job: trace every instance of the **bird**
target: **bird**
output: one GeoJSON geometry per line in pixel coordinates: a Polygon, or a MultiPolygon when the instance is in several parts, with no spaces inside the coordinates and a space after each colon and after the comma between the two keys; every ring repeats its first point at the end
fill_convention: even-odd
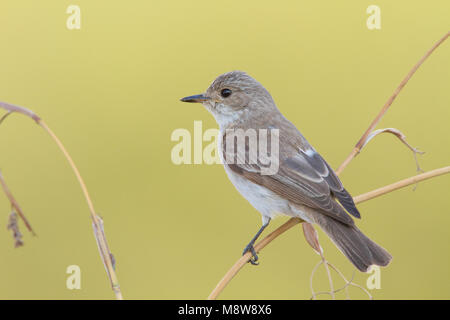
{"type": "Polygon", "coordinates": [[[212,114],[219,126],[218,152],[229,179],[242,196],[262,215],[262,225],[256,234],[245,247],[243,253],[251,252],[250,263],[257,265],[259,259],[254,247],[256,241],[272,219],[279,215],[299,218],[314,225],[318,225],[355,267],[362,272],[367,272],[372,265],[387,266],[393,257],[383,248],[370,239],[358,229],[352,217],[361,218],[360,214],[351,196],[329,164],[324,159],[309,143],[296,127],[279,111],[270,93],[259,82],[243,71],[231,71],[218,76],[204,93],[181,98],[181,102],[200,103],[212,114]],[[252,132],[257,134],[257,148],[263,140],[269,148],[273,147],[272,154],[254,150],[255,141],[252,132]],[[243,132],[247,135],[241,140],[233,136],[234,132],[243,132]],[[268,160],[274,160],[273,170],[268,170],[268,160]]]}

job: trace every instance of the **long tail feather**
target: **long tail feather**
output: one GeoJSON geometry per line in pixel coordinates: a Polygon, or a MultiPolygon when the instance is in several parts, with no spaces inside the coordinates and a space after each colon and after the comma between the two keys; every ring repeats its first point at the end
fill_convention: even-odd
{"type": "Polygon", "coordinates": [[[314,216],[314,222],[318,224],[350,261],[354,264],[356,268],[363,272],[367,271],[371,265],[386,266],[391,261],[392,257],[386,250],[374,242],[366,236],[354,225],[348,225],[320,213],[316,213],[314,216]]]}

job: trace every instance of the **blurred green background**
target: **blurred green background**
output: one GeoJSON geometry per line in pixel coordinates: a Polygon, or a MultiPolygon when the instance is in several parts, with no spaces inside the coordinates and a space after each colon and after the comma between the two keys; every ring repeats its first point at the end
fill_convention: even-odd
{"type": "MultiPolygon", "coordinates": [[[[180,103],[180,97],[203,92],[218,74],[237,69],[247,71],[270,91],[279,107],[335,169],[340,164],[404,76],[423,54],[449,30],[450,1],[394,1],[151,1],[4,1],[0,2],[0,101],[26,106],[40,115],[67,146],[85,179],[98,212],[104,219],[107,238],[117,261],[117,272],[125,299],[205,299],[261,225],[260,215],[236,192],[220,165],[174,165],[171,161],[171,133],[178,128],[193,130],[194,119],[203,121],[203,129],[218,127],[211,115],[200,106],[180,103]],[[368,30],[366,8],[373,3],[381,7],[381,30],[368,30]],[[68,30],[66,8],[72,4],[81,6],[81,30],[68,30]]],[[[39,237],[33,238],[21,223],[25,246],[14,250],[12,237],[6,226],[10,208],[5,196],[0,194],[0,299],[109,299],[114,297],[97,251],[87,206],[74,176],[57,147],[42,129],[21,115],[13,115],[0,126],[0,168],[39,237]],[[75,264],[81,267],[81,290],[66,289],[66,267],[75,264]]],[[[363,218],[357,225],[394,256],[392,264],[381,271],[381,289],[370,291],[378,299],[450,298],[450,181],[448,176],[421,183],[414,192],[412,186],[360,205],[363,218]]],[[[396,127],[406,134],[409,142],[427,152],[419,159],[424,171],[450,164],[450,92],[450,42],[446,42],[425,62],[399,96],[378,127],[396,127]]],[[[260,254],[261,263],[258,267],[246,266],[220,296],[225,299],[309,299],[309,275],[319,259],[305,241],[299,226],[277,239],[260,254]]],[[[383,135],[372,141],[344,172],[341,179],[353,196],[416,174],[412,153],[390,135],[383,135]]],[[[320,230],[320,237],[327,258],[350,278],[354,268],[320,230]]],[[[317,274],[314,285],[317,291],[326,290],[328,281],[322,268],[317,274]]],[[[368,275],[357,273],[354,281],[365,286],[368,275]]],[[[269,232],[287,220],[281,217],[271,224],[269,232]]],[[[352,298],[366,298],[356,289],[351,289],[352,298]]]]}

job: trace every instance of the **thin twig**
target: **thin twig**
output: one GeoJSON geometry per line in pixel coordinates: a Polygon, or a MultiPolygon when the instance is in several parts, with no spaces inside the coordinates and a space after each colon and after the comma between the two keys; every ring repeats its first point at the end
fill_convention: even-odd
{"type": "MultiPolygon", "coordinates": [[[[321,259],[323,262],[327,275],[329,282],[330,290],[330,294],[332,299],[335,300],[334,289],[334,287],[330,271],[328,265],[328,261],[326,260],[322,250],[321,254],[320,252],[321,259]]],[[[318,239],[317,240],[318,242],[318,239]]]]}
{"type": "MultiPolygon", "coordinates": [[[[244,266],[245,266],[250,259],[252,255],[249,251],[247,253],[241,256],[240,258],[228,271],[208,297],[208,300],[212,300],[216,299],[218,295],[222,292],[225,287],[240,270],[244,266]]],[[[303,222],[303,220],[299,218],[291,218],[285,223],[277,229],[268,235],[254,246],[255,251],[258,252],[260,251],[267,245],[283,233],[290,229],[299,223],[303,222]]]]}
{"type": "Polygon", "coordinates": [[[379,129],[372,132],[367,136],[366,140],[362,146],[361,145],[361,150],[367,145],[369,141],[370,141],[375,137],[382,133],[388,133],[392,134],[398,138],[404,145],[410,149],[413,154],[415,160],[416,166],[416,171],[419,172],[424,172],[421,168],[418,161],[417,154],[423,155],[425,152],[421,151],[417,148],[411,146],[406,140],[406,136],[399,130],[395,128],[385,128],[383,129],[379,129]]]}
{"type": "Polygon", "coordinates": [[[337,293],[345,289],[347,299],[351,299],[350,298],[348,291],[348,287],[350,286],[354,286],[360,288],[365,291],[368,295],[371,300],[373,298],[372,297],[368,291],[366,290],[361,286],[357,284],[353,283],[354,275],[355,277],[355,272],[353,272],[351,280],[347,280],[343,274],[337,268],[327,261],[322,260],[314,268],[310,278],[310,286],[312,294],[312,295],[309,300],[315,300],[315,299],[318,295],[329,294],[327,295],[332,295],[332,297],[334,297],[334,293],[337,293]],[[336,271],[340,277],[344,280],[345,284],[344,286],[335,290],[315,292],[313,289],[313,285],[312,285],[314,273],[321,264],[324,264],[331,267],[332,269],[336,271]]]}
{"type": "Polygon", "coordinates": [[[369,293],[369,291],[365,289],[365,288],[353,282],[353,281],[355,274],[353,271],[352,277],[349,282],[348,280],[347,280],[340,270],[336,268],[333,264],[329,263],[327,264],[336,272],[337,272],[340,277],[346,282],[345,286],[334,291],[337,292],[338,292],[342,290],[342,289],[346,289],[347,293],[347,297],[349,298],[348,293],[348,288],[349,286],[353,286],[358,288],[368,295],[369,299],[373,300],[373,296],[369,293]]]}
{"type": "Polygon", "coordinates": [[[322,265],[324,261],[321,259],[315,266],[312,271],[311,273],[310,280],[310,290],[312,294],[312,295],[310,299],[313,300],[315,299],[317,294],[315,292],[313,285],[313,280],[315,273],[320,265],[322,265]]]}
{"type": "Polygon", "coordinates": [[[104,234],[101,230],[103,230],[102,222],[96,213],[91,199],[86,186],[73,160],[59,139],[42,119],[38,123],[43,127],[56,143],[66,158],[75,174],[80,185],[91,213],[91,217],[94,225],[94,234],[99,245],[101,257],[104,262],[108,276],[109,276],[112,288],[118,300],[122,300],[123,299],[112,259],[112,255],[108,248],[107,240],[104,234]]]}
{"type": "Polygon", "coordinates": [[[333,300],[335,299],[333,282],[332,279],[330,271],[328,266],[328,262],[325,258],[323,254],[321,254],[321,258],[324,264],[327,275],[329,282],[330,290],[330,294],[333,300]]]}
{"type": "Polygon", "coordinates": [[[99,247],[99,251],[107,272],[113,290],[117,299],[122,300],[123,298],[115,270],[111,252],[109,251],[106,238],[103,231],[103,226],[100,218],[96,213],[91,199],[86,186],[79,171],[67,150],[59,139],[41,118],[32,111],[23,107],[18,106],[2,102],[0,102],[0,107],[11,113],[16,112],[22,114],[31,118],[46,131],[55,142],[64,155],[73,171],[79,183],[89,208],[94,227],[94,234],[99,247]]]}
{"type": "Polygon", "coordinates": [[[351,152],[341,165],[335,172],[339,175],[350,162],[361,150],[367,138],[376,126],[387,111],[391,105],[402,89],[407,83],[417,70],[439,45],[443,43],[449,36],[450,32],[447,33],[447,34],[434,44],[432,48],[424,55],[410,71],[402,81],[396,89],[391,97],[387,101],[379,113],[375,118],[361,137],[351,152]]]}
{"type": "MultiPolygon", "coordinates": [[[[332,295],[334,301],[334,294],[339,292],[345,289],[347,294],[347,299],[351,299],[350,298],[348,294],[348,287],[352,284],[353,278],[353,277],[349,280],[351,281],[346,281],[346,279],[343,280],[346,282],[344,286],[340,288],[334,290],[328,291],[321,291],[314,293],[315,294],[310,297],[310,300],[315,300],[315,298],[319,295],[323,295],[325,294],[332,295]]],[[[332,265],[327,261],[326,265],[328,266],[332,265]]],[[[354,274],[353,275],[354,277],[354,274]]]]}
{"type": "Polygon", "coordinates": [[[433,170],[417,175],[411,177],[386,186],[380,188],[366,193],[358,196],[354,197],[354,203],[361,203],[402,188],[428,179],[443,175],[450,173],[450,165],[445,167],[433,170]]]}
{"type": "Polygon", "coordinates": [[[23,221],[28,230],[32,233],[32,235],[36,236],[36,234],[32,228],[31,225],[25,216],[19,204],[8,187],[0,170],[0,183],[2,187],[4,192],[8,199],[13,209],[20,217],[23,221]]]}
{"type": "MultiPolygon", "coordinates": [[[[353,282],[353,279],[355,274],[354,272],[350,281],[348,281],[339,269],[336,268],[333,264],[329,263],[329,266],[339,274],[344,280],[348,285],[353,286],[359,288],[367,294],[372,301],[373,299],[373,297],[368,290],[361,286],[353,282]]],[[[345,287],[348,288],[348,286],[345,287]]]]}
{"type": "Polygon", "coordinates": [[[4,115],[3,115],[1,119],[0,117],[0,124],[3,123],[3,122],[8,116],[12,114],[12,112],[10,111],[8,112],[4,115]]]}

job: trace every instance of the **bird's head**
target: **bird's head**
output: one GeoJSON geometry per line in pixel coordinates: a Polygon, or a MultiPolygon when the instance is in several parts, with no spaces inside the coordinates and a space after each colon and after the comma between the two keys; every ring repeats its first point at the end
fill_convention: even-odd
{"type": "Polygon", "coordinates": [[[257,81],[244,72],[240,71],[233,71],[221,75],[214,80],[205,93],[186,97],[181,99],[182,102],[202,103],[213,115],[221,127],[236,122],[244,121],[254,116],[271,111],[275,106],[274,102],[269,92],[257,81]]]}

